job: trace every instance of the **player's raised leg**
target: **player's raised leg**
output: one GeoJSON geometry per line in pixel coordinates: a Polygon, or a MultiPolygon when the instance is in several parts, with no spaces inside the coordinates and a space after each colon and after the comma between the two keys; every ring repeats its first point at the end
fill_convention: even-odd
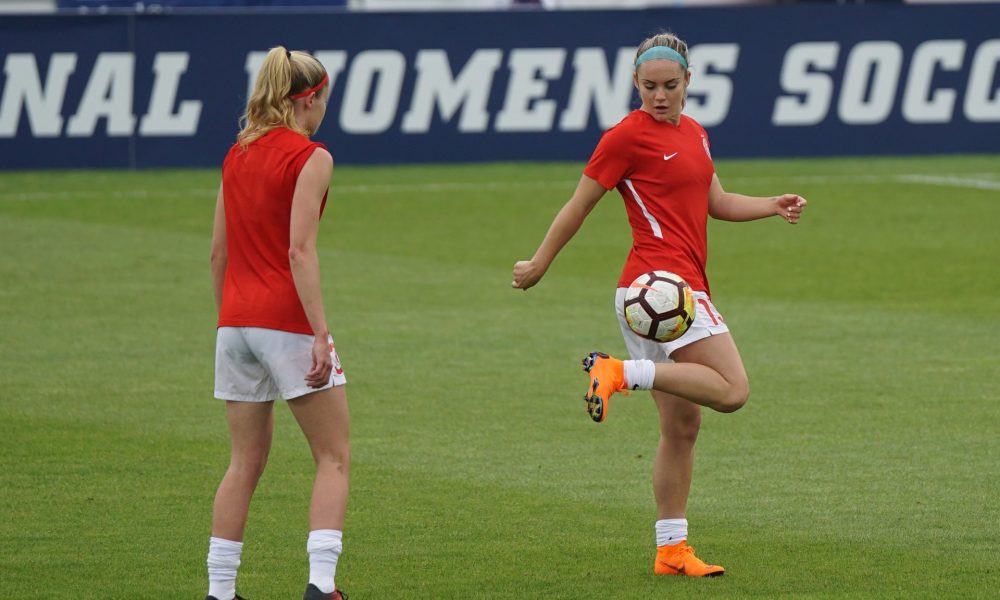
{"type": "Polygon", "coordinates": [[[310,575],[304,598],[308,600],[338,600],[342,597],[335,584],[336,567],[343,547],[342,534],[348,496],[350,461],[349,428],[349,416],[345,387],[341,385],[312,393],[290,400],[288,404],[306,437],[316,463],[316,474],[310,507],[310,533],[307,545],[310,561],[310,575]]]}
{"type": "Polygon", "coordinates": [[[620,360],[600,352],[592,352],[583,359],[584,370],[590,374],[590,381],[584,398],[589,412],[595,421],[600,422],[606,417],[609,398],[615,393],[630,390],[653,389],[681,397],[690,402],[724,413],[736,411],[745,404],[749,393],[748,380],[738,351],[730,334],[727,332],[704,338],[674,351],[672,357],[676,362],[655,363],[650,360],[620,360]]]}
{"type": "Polygon", "coordinates": [[[696,404],[724,413],[734,412],[744,405],[749,395],[749,383],[740,354],[730,333],[726,332],[708,337],[677,349],[671,355],[674,363],[657,363],[651,388],[684,398],[696,404]]]}

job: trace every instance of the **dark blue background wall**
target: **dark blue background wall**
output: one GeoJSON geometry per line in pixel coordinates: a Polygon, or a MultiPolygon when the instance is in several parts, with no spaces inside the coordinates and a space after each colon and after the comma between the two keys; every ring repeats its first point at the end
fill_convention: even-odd
{"type": "Polygon", "coordinates": [[[340,163],[586,159],[602,131],[639,103],[629,90],[633,49],[644,36],[669,28],[692,44],[692,89],[687,111],[708,128],[715,157],[848,155],[978,152],[1000,151],[1000,5],[907,6],[903,5],[792,6],[630,11],[370,14],[341,12],[174,14],[2,17],[0,25],[0,168],[216,166],[235,136],[254,68],[268,47],[279,44],[320,54],[335,78],[328,116],[316,138],[327,143],[340,163]],[[420,110],[420,97],[432,100],[429,110],[420,110]]]}

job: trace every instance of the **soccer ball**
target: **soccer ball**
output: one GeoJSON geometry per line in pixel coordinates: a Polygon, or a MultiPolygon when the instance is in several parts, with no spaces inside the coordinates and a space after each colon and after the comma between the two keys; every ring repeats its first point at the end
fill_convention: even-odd
{"type": "Polygon", "coordinates": [[[658,342],[667,342],[675,340],[685,333],[695,318],[695,305],[691,288],[685,280],[676,274],[666,271],[658,270],[641,275],[634,280],[626,292],[624,302],[624,314],[629,327],[639,336],[658,342]]]}

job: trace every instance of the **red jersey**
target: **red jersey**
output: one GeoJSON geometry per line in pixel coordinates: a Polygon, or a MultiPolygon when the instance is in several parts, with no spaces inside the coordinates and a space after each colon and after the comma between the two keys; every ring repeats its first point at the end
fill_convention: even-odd
{"type": "MultiPolygon", "coordinates": [[[[325,146],[289,129],[276,128],[249,144],[245,150],[235,143],[224,160],[222,173],[228,260],[225,274],[218,326],[257,327],[314,335],[302,306],[292,276],[289,258],[290,236],[290,219],[293,195],[300,172],[315,150],[325,146]]],[[[326,202],[324,194],[321,215],[326,202]]]]}
{"type": "Polygon", "coordinates": [[[658,269],[671,271],[683,277],[693,289],[710,293],[706,274],[708,195],[714,172],[706,131],[694,120],[682,114],[679,125],[657,121],[647,112],[637,109],[604,133],[583,173],[607,189],[616,187],[624,200],[633,236],[633,245],[624,267],[618,286],[627,288],[638,275],[658,269]]]}

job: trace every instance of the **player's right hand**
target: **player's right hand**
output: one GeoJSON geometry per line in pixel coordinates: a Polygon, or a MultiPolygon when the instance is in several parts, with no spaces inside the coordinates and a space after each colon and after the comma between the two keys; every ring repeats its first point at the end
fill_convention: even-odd
{"type": "Polygon", "coordinates": [[[310,370],[306,375],[305,380],[309,387],[318,389],[324,387],[329,381],[333,367],[331,345],[327,338],[317,336],[314,340],[312,351],[312,366],[310,370]]]}
{"type": "Polygon", "coordinates": [[[513,270],[512,288],[526,290],[536,284],[541,279],[544,274],[544,269],[539,268],[534,261],[519,261],[515,263],[513,270]]]}

